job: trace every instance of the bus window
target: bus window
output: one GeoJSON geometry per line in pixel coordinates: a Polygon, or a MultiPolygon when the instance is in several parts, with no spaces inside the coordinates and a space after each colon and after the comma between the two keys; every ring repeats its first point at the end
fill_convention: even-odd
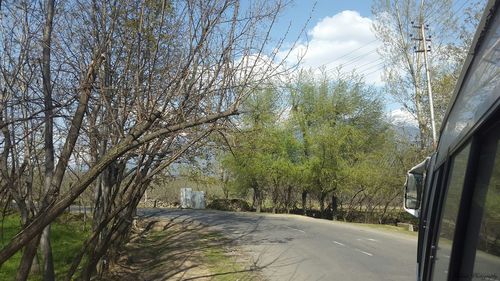
{"type": "Polygon", "coordinates": [[[500,280],[500,150],[499,146],[500,126],[496,125],[484,139],[479,157],[479,162],[470,212],[469,224],[467,230],[464,251],[462,269],[459,280],[500,280]]]}
{"type": "Polygon", "coordinates": [[[435,265],[433,271],[433,276],[432,280],[447,280],[448,274],[448,269],[450,262],[451,251],[456,224],[456,221],[460,204],[461,197],[469,156],[470,148],[471,144],[469,144],[454,156],[448,179],[449,184],[445,194],[444,205],[439,226],[439,235],[436,242],[437,248],[435,259],[435,265]]]}

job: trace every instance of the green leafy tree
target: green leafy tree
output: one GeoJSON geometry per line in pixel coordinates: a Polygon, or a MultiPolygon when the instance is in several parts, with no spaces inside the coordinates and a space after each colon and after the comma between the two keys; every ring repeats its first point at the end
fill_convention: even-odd
{"type": "Polygon", "coordinates": [[[337,199],[335,194],[346,175],[347,168],[357,162],[361,155],[373,149],[377,145],[376,141],[386,128],[383,121],[382,104],[378,99],[375,90],[365,85],[360,77],[354,75],[332,81],[325,77],[320,80],[315,79],[312,74],[304,72],[292,90],[292,121],[302,144],[302,162],[305,168],[304,173],[307,180],[303,186],[302,193],[302,205],[304,212],[307,193],[313,192],[317,195],[322,215],[324,215],[325,207],[325,201],[328,196],[332,196],[331,207],[335,209],[337,199]]]}

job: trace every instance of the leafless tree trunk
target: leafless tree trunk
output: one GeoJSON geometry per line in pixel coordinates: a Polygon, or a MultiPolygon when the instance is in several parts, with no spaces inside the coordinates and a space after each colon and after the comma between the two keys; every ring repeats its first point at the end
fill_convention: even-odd
{"type": "MultiPolygon", "coordinates": [[[[44,122],[45,128],[44,132],[45,156],[45,161],[44,190],[46,194],[50,193],[52,188],[51,184],[52,182],[54,167],[54,155],[53,132],[53,116],[52,93],[51,71],[50,67],[51,61],[51,45],[52,29],[54,14],[54,0],[47,0],[45,4],[46,12],[46,20],[43,33],[42,44],[42,75],[44,99],[44,122]]],[[[43,230],[40,240],[40,246],[44,262],[43,271],[44,275],[43,277],[44,281],[51,281],[55,279],[54,267],[51,242],[50,238],[51,228],[49,223],[43,230]]],[[[48,202],[44,201],[42,204],[42,209],[45,208],[48,202]]]]}
{"type": "MultiPolygon", "coordinates": [[[[153,180],[174,162],[196,152],[210,133],[226,126],[231,117],[237,114],[240,104],[252,91],[287,69],[281,62],[276,60],[277,51],[265,53],[270,43],[270,30],[283,6],[280,1],[273,2],[263,1],[242,9],[236,0],[210,1],[152,1],[83,0],[57,3],[56,8],[53,0],[46,0],[45,11],[27,1],[18,6],[9,6],[12,18],[2,23],[2,28],[13,27],[12,31],[23,43],[12,47],[9,40],[2,40],[11,62],[21,62],[13,65],[1,61],[0,100],[0,127],[4,140],[0,147],[1,192],[14,198],[23,218],[23,228],[0,252],[0,265],[22,248],[24,257],[18,272],[18,280],[26,280],[38,243],[43,254],[45,280],[54,280],[50,241],[50,224],[90,187],[95,188],[92,235],[77,256],[68,275],[68,280],[73,276],[82,260],[87,260],[82,277],[87,280],[102,271],[128,236],[138,203],[153,180]],[[18,16],[27,20],[23,28],[14,26],[18,16]],[[42,57],[39,61],[34,54],[39,46],[42,41],[42,57]],[[77,170],[76,163],[84,163],[77,170]],[[43,127],[43,134],[36,130],[43,127]]],[[[273,50],[278,50],[283,41],[279,41],[273,50]]],[[[260,210],[260,193],[257,206],[260,210]]]]}

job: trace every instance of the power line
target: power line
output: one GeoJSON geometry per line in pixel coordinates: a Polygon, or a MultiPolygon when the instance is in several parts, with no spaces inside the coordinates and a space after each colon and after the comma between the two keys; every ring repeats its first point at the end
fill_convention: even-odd
{"type": "Polygon", "coordinates": [[[358,61],[361,59],[362,59],[371,54],[376,52],[377,50],[377,48],[374,49],[368,52],[351,59],[341,64],[341,65],[346,66],[358,61]]]}
{"type": "Polygon", "coordinates": [[[379,71],[385,68],[385,67],[384,63],[381,63],[381,67],[380,67],[375,70],[365,74],[366,73],[362,73],[366,76],[364,77],[369,76],[370,76],[370,75],[379,71]]]}
{"type": "Polygon", "coordinates": [[[362,73],[363,72],[365,72],[369,70],[380,66],[384,66],[385,65],[385,61],[382,61],[378,63],[367,68],[363,69],[356,69],[356,71],[358,71],[362,73]]]}
{"type": "Polygon", "coordinates": [[[460,7],[453,13],[456,14],[457,14],[463,10],[465,6],[470,0],[464,0],[464,1],[460,7]]]}
{"type": "Polygon", "coordinates": [[[446,1],[442,1],[440,6],[436,9],[435,9],[429,13],[430,14],[426,16],[424,15],[425,18],[427,18],[427,22],[430,23],[435,21],[441,17],[442,16],[441,13],[442,9],[444,9],[446,4],[446,1]]]}
{"type": "Polygon", "coordinates": [[[382,59],[380,56],[379,58],[373,61],[371,61],[362,65],[358,66],[358,69],[364,68],[363,67],[374,63],[382,60],[382,59]]]}
{"type": "Polygon", "coordinates": [[[377,72],[385,68],[385,62],[381,62],[377,64],[363,70],[356,70],[355,69],[356,73],[358,73],[365,76],[365,77],[377,72]],[[374,69],[375,70],[373,70],[370,69],[374,69]]]}
{"type": "MultiPolygon", "coordinates": [[[[434,26],[443,26],[446,21],[450,20],[450,18],[444,17],[442,17],[442,15],[438,13],[433,18],[429,17],[427,18],[426,22],[431,25],[434,26]]],[[[464,0],[460,6],[452,12],[453,15],[457,15],[464,9],[466,5],[470,0],[464,0]]]]}
{"type": "Polygon", "coordinates": [[[335,69],[337,67],[342,66],[344,67],[352,64],[361,60],[371,54],[376,52],[377,50],[377,48],[374,49],[366,53],[364,53],[356,57],[352,58],[349,60],[343,63],[338,64],[336,67],[332,67],[327,70],[327,71],[331,71],[335,69]]]}
{"type": "Polygon", "coordinates": [[[322,65],[332,64],[330,63],[332,63],[347,56],[372,44],[377,41],[379,40],[375,39],[366,44],[351,51],[330,61],[322,65]]]}

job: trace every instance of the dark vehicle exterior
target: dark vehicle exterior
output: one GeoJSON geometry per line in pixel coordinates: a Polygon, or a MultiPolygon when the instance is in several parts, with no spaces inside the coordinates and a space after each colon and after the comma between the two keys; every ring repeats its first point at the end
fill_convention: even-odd
{"type": "Polygon", "coordinates": [[[417,280],[500,280],[500,101],[500,31],[499,0],[488,2],[457,85],[441,129],[439,142],[436,152],[430,157],[409,171],[406,185],[404,205],[406,210],[419,218],[419,228],[417,265],[417,280]]]}

